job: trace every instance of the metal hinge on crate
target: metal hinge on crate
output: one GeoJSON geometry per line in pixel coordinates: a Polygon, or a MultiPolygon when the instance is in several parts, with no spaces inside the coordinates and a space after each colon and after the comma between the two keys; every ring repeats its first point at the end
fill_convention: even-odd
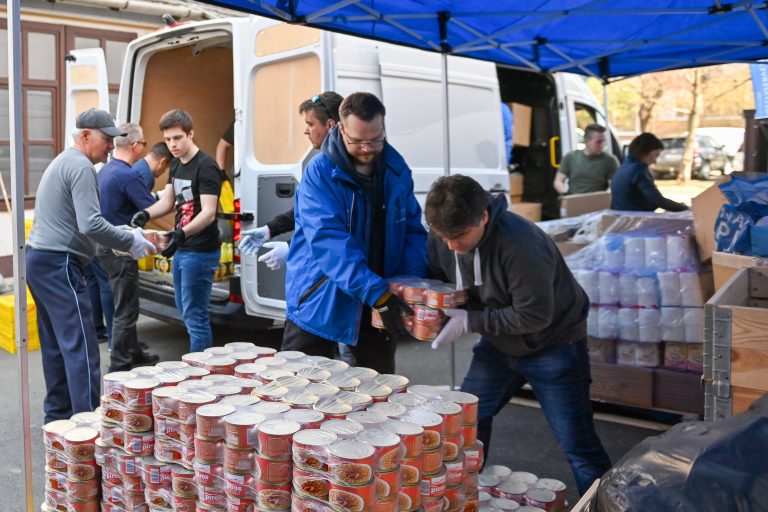
{"type": "Polygon", "coordinates": [[[731,310],[725,308],[715,308],[713,322],[713,379],[714,413],[715,418],[731,417],[731,384],[730,380],[731,370],[732,320],[731,310]]]}

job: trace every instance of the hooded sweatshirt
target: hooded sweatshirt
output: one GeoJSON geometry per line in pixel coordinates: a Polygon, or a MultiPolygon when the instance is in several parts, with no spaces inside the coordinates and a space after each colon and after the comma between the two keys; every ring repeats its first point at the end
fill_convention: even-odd
{"type": "Polygon", "coordinates": [[[430,270],[433,275],[455,283],[468,291],[468,316],[469,330],[480,334],[502,352],[512,356],[524,356],[534,354],[552,345],[576,341],[586,337],[586,320],[589,308],[589,301],[586,294],[574,278],[553,241],[533,223],[507,210],[506,197],[499,195],[493,199],[489,207],[489,219],[484,235],[476,248],[465,254],[454,254],[438,236],[430,232],[428,242],[430,270]]]}

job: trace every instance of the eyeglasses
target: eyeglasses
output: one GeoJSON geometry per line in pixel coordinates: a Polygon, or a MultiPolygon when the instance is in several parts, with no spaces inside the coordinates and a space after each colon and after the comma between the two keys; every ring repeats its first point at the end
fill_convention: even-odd
{"type": "Polygon", "coordinates": [[[367,146],[372,148],[376,148],[381,146],[386,140],[386,136],[383,132],[381,137],[373,140],[367,141],[362,141],[350,140],[348,136],[342,131],[342,135],[346,144],[353,146],[360,147],[367,146]]]}
{"type": "Polygon", "coordinates": [[[139,144],[146,147],[148,145],[147,141],[144,141],[140,140],[138,141],[134,141],[133,144],[139,144]]]}

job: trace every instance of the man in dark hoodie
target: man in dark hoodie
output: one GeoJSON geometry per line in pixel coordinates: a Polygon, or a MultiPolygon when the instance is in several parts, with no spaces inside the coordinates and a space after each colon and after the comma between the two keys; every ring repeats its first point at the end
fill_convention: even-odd
{"type": "Polygon", "coordinates": [[[389,293],[386,278],[403,275],[424,277],[427,271],[426,250],[426,231],[421,223],[421,209],[414,195],[411,171],[400,154],[386,142],[384,121],[385,109],[380,100],[370,93],[353,93],[339,107],[340,122],[332,128],[322,143],[321,151],[307,166],[295,199],[295,230],[288,253],[286,281],[286,323],[282,350],[299,350],[311,355],[334,356],[335,342],[349,345],[358,365],[372,368],[382,373],[393,373],[395,364],[396,340],[407,335],[400,315],[410,308],[395,295],[389,293]],[[387,330],[381,332],[371,327],[371,310],[376,307],[387,330]]]}
{"type": "Polygon", "coordinates": [[[527,381],[531,384],[552,429],[572,468],[580,494],[610,467],[610,461],[595,432],[589,395],[590,369],[586,344],[586,319],[589,308],[588,298],[571,273],[555,245],[545,233],[526,219],[508,211],[504,195],[493,197],[471,178],[461,175],[439,178],[433,185],[426,201],[425,214],[430,230],[428,245],[430,269],[433,276],[456,284],[457,289],[467,288],[468,297],[467,310],[447,310],[448,320],[432,348],[449,344],[468,332],[480,333],[481,337],[473,350],[474,355],[461,389],[479,397],[478,437],[489,449],[493,418],[527,381]]]}

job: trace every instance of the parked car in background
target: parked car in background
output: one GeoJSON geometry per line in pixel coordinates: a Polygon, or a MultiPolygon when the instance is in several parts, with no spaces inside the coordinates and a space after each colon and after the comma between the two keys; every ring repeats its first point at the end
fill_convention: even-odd
{"type": "Polygon", "coordinates": [[[730,165],[731,169],[726,168],[726,173],[730,173],[730,171],[742,171],[744,159],[744,147],[745,129],[740,127],[704,127],[697,129],[697,134],[711,137],[718,143],[723,145],[730,161],[730,165]]]}
{"type": "MultiPolygon", "coordinates": [[[[730,166],[730,160],[724,146],[708,135],[697,135],[694,152],[692,176],[701,179],[709,179],[713,171],[718,171],[725,175],[726,168],[730,166]]],[[[671,138],[663,138],[664,149],[655,164],[650,167],[655,178],[666,177],[677,178],[685,146],[686,136],[680,136],[671,138]]]]}

